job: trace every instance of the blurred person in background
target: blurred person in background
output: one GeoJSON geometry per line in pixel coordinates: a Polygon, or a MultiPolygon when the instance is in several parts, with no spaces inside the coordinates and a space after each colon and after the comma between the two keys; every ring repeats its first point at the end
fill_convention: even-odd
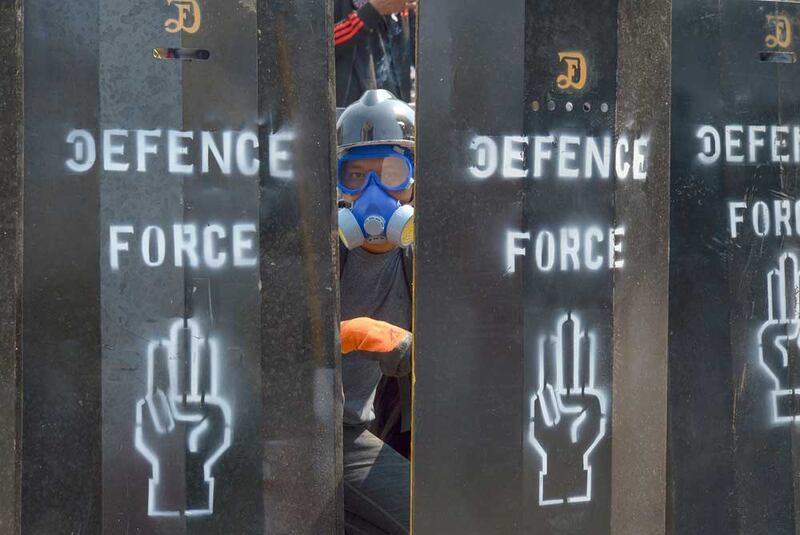
{"type": "Polygon", "coordinates": [[[410,102],[412,97],[412,86],[411,73],[414,62],[413,53],[412,17],[416,7],[416,0],[335,0],[335,16],[336,24],[334,30],[336,69],[336,107],[345,107],[358,100],[365,91],[371,89],[386,89],[403,101],[410,102]]]}

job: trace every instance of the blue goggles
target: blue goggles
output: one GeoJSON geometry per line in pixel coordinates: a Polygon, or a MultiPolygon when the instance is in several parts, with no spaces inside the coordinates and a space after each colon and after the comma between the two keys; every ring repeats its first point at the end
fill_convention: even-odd
{"type": "Polygon", "coordinates": [[[389,145],[373,145],[353,148],[339,158],[337,174],[338,187],[344,194],[355,195],[364,191],[371,181],[375,183],[384,190],[393,192],[406,190],[413,184],[414,164],[412,151],[389,145]],[[369,163],[365,160],[374,160],[369,163]]]}

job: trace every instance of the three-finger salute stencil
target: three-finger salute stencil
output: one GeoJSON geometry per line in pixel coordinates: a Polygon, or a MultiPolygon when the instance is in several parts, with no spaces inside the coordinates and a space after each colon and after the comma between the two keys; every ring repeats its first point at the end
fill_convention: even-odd
{"type": "Polygon", "coordinates": [[[786,424],[797,421],[800,410],[800,370],[796,369],[800,362],[798,358],[800,336],[800,300],[797,295],[800,290],[800,263],[795,253],[785,253],[779,258],[778,267],[767,273],[768,309],[768,319],[761,327],[758,334],[759,346],[759,363],[773,382],[774,388],[769,394],[770,416],[773,424],[786,424]]]}
{"type": "Polygon", "coordinates": [[[196,516],[213,514],[215,485],[214,466],[232,443],[232,417],[230,404],[219,391],[221,369],[219,343],[214,337],[204,337],[196,319],[176,320],[170,328],[168,339],[149,342],[147,350],[147,390],[143,398],[137,401],[135,409],[135,446],[151,466],[148,493],[148,516],[196,516]]]}
{"type": "Polygon", "coordinates": [[[556,321],[556,335],[541,337],[538,342],[537,364],[538,387],[530,402],[530,419],[528,439],[540,458],[541,463],[538,479],[539,506],[546,506],[587,502],[592,501],[592,453],[606,434],[608,409],[605,395],[595,384],[596,351],[597,345],[595,334],[581,327],[579,317],[570,313],[556,321]]]}

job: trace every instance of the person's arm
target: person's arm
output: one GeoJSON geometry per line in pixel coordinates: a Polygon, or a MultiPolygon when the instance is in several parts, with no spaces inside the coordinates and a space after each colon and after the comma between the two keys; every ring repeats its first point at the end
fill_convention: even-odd
{"type": "Polygon", "coordinates": [[[356,11],[351,12],[349,16],[335,25],[334,30],[334,42],[336,47],[349,43],[363,32],[375,28],[381,19],[381,13],[369,2],[368,2],[356,11]]]}
{"type": "Polygon", "coordinates": [[[363,317],[350,320],[342,321],[340,329],[341,337],[341,350],[344,355],[357,350],[367,359],[379,362],[383,373],[388,376],[401,377],[407,375],[410,371],[410,364],[412,341],[412,334],[408,331],[385,322],[363,317]]]}
{"type": "Polygon", "coordinates": [[[334,28],[334,41],[336,47],[349,43],[364,32],[369,32],[377,26],[383,16],[392,14],[416,8],[416,0],[370,0],[356,11],[351,12],[345,19],[338,22],[334,28]]]}

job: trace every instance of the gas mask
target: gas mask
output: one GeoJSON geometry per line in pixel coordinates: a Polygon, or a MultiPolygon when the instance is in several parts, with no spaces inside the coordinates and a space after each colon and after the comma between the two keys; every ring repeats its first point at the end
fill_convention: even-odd
{"type": "Polygon", "coordinates": [[[408,247],[414,240],[414,208],[409,205],[404,205],[388,193],[406,190],[413,184],[413,160],[410,151],[397,147],[382,145],[353,148],[339,159],[338,172],[338,188],[342,193],[361,196],[349,207],[339,208],[338,217],[340,239],[348,249],[353,249],[366,243],[377,244],[389,243],[402,247],[408,247]],[[379,169],[369,169],[369,165],[360,165],[357,160],[368,160],[374,164],[379,161],[379,169]],[[351,161],[355,165],[347,165],[351,161]]]}

